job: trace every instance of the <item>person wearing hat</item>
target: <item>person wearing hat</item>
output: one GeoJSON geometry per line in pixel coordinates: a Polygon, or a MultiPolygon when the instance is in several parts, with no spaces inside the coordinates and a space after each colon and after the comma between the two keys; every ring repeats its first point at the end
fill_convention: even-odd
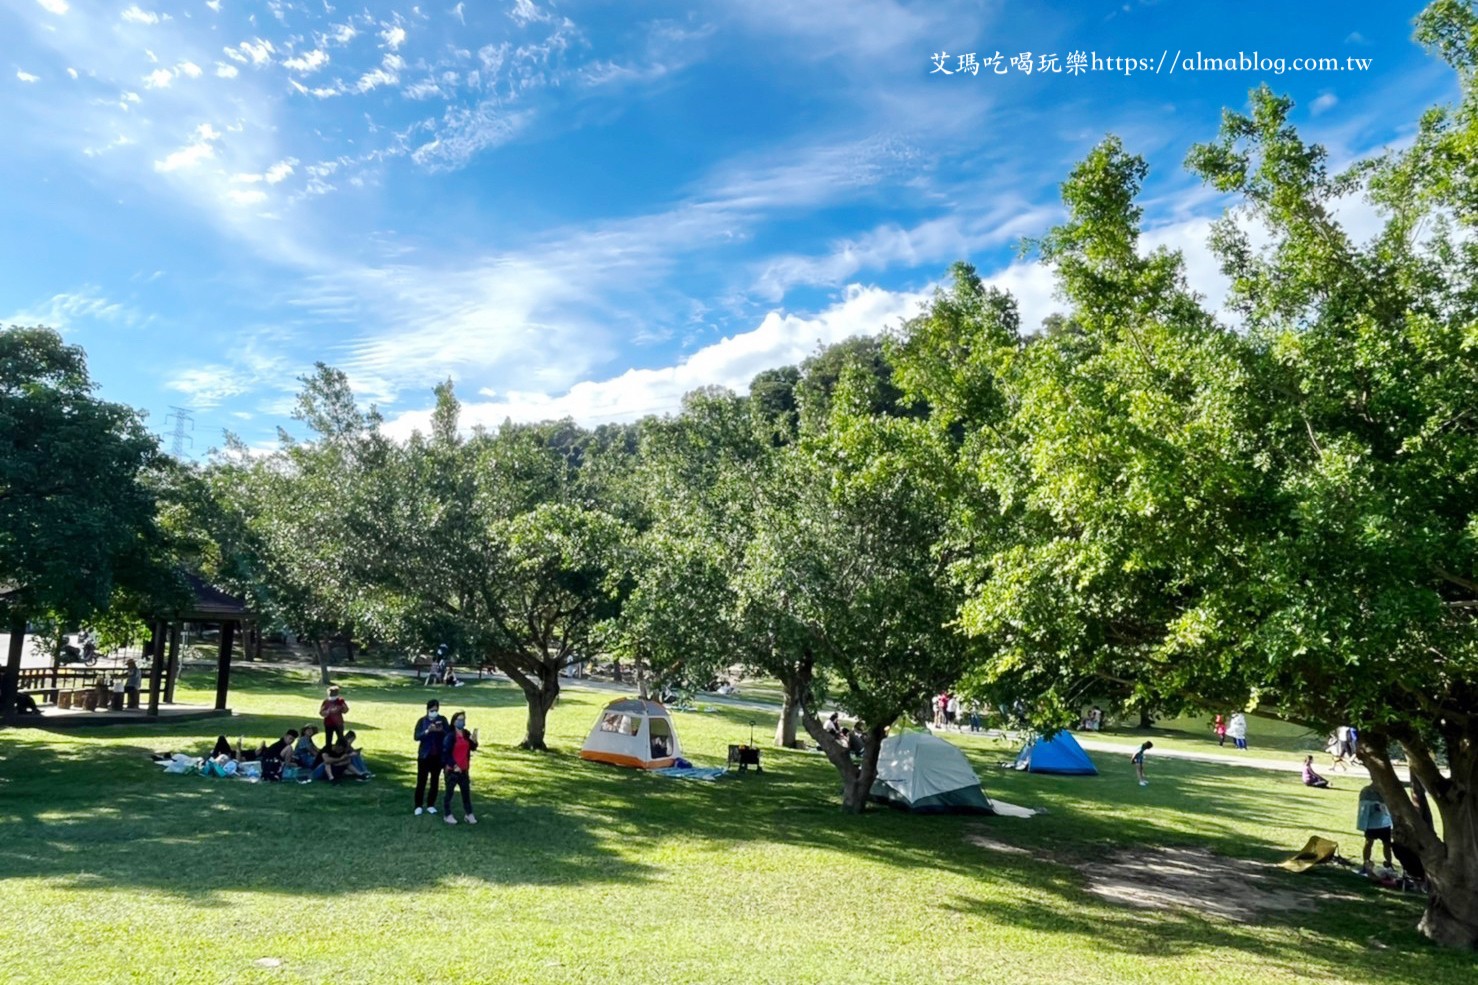
{"type": "Polygon", "coordinates": [[[325,745],[337,740],[342,741],[345,735],[345,716],[350,708],[347,703],[340,695],[340,688],[336,685],[330,685],[327,690],[327,696],[320,706],[320,714],[324,723],[324,731],[325,745]]]}
{"type": "Polygon", "coordinates": [[[443,744],[448,728],[446,720],[440,714],[438,700],[432,699],[426,702],[426,714],[417,721],[413,733],[414,739],[419,743],[415,795],[414,814],[418,816],[424,813],[437,814],[436,801],[443,764],[443,744]]]}

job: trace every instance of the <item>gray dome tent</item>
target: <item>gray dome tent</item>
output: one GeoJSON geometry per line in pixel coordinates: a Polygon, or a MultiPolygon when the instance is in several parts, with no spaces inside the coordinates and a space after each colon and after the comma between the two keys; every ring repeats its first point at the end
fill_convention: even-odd
{"type": "Polygon", "coordinates": [[[992,803],[982,790],[980,780],[961,751],[950,743],[925,732],[909,732],[884,739],[879,754],[877,776],[871,791],[872,799],[915,812],[995,813],[992,803]]]}

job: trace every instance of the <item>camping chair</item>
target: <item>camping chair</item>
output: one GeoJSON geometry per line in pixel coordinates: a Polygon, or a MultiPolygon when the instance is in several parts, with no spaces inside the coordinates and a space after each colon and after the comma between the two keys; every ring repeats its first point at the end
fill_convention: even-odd
{"type": "Polygon", "coordinates": [[[1306,872],[1317,865],[1337,860],[1337,843],[1318,836],[1311,836],[1302,850],[1281,864],[1282,868],[1301,873],[1306,872]]]}

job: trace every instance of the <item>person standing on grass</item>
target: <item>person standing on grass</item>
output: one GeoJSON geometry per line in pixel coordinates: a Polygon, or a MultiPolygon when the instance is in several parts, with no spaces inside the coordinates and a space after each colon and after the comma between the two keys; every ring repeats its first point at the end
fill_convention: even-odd
{"type": "Polygon", "coordinates": [[[321,704],[319,713],[323,720],[324,726],[325,746],[336,741],[342,741],[345,735],[345,717],[350,707],[340,694],[338,685],[332,685],[328,688],[326,698],[321,704]]]}
{"type": "Polygon", "coordinates": [[[443,759],[446,775],[446,786],[443,805],[445,824],[457,824],[452,812],[453,791],[460,787],[465,822],[469,824],[476,824],[477,820],[473,812],[470,790],[470,755],[478,746],[478,734],[476,730],[468,731],[465,726],[466,717],[464,712],[457,712],[452,719],[452,728],[445,738],[443,746],[443,759]]]}
{"type": "Polygon", "coordinates": [[[1142,787],[1149,785],[1144,773],[1144,755],[1147,750],[1153,748],[1153,741],[1144,741],[1131,759],[1134,765],[1139,785],[1142,787]]]}
{"type": "Polygon", "coordinates": [[[945,713],[946,727],[956,727],[959,717],[959,701],[957,695],[950,694],[947,700],[945,713]]]}
{"type": "Polygon", "coordinates": [[[413,736],[418,743],[417,777],[415,791],[414,815],[418,816],[424,813],[437,814],[436,802],[443,765],[442,751],[447,729],[447,722],[440,714],[438,701],[433,699],[426,702],[426,714],[414,725],[413,736]]]}
{"type": "Polygon", "coordinates": [[[1227,725],[1224,716],[1218,713],[1214,716],[1213,729],[1214,733],[1217,737],[1219,746],[1224,746],[1227,735],[1227,725]]]}
{"type": "Polygon", "coordinates": [[[1357,816],[1357,829],[1363,832],[1365,837],[1361,874],[1368,874],[1370,870],[1372,847],[1377,840],[1383,845],[1384,864],[1388,869],[1392,867],[1393,844],[1391,815],[1383,797],[1372,782],[1360,790],[1358,797],[1357,816]]]}
{"type": "Polygon", "coordinates": [[[1232,714],[1225,733],[1234,740],[1235,747],[1240,750],[1247,750],[1247,724],[1245,716],[1241,711],[1232,714]]]}

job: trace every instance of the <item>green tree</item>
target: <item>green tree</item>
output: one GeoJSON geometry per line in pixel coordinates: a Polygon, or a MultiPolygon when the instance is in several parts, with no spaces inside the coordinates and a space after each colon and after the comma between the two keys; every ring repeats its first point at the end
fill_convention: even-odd
{"type": "Polygon", "coordinates": [[[130,598],[143,607],[167,601],[178,588],[165,541],[156,521],[156,501],[149,474],[160,464],[157,444],[132,408],[96,399],[82,350],[48,329],[13,327],[0,331],[0,537],[0,613],[12,636],[0,693],[0,707],[8,717],[14,710],[23,638],[28,620],[50,617],[71,624],[107,611],[115,598],[130,598]]]}

